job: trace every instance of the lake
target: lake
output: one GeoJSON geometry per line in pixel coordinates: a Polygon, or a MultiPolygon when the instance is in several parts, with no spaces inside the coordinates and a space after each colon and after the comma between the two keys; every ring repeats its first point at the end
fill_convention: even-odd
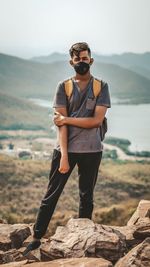
{"type": "MultiPolygon", "coordinates": [[[[123,104],[118,104],[117,105],[115,101],[112,101],[112,106],[111,108],[107,110],[106,116],[108,120],[108,131],[107,136],[122,138],[124,138],[130,140],[131,144],[131,146],[129,147],[131,151],[140,151],[144,150],[146,151],[150,151],[150,104],[127,105],[123,104]]],[[[30,102],[31,101],[38,105],[52,109],[52,102],[40,99],[30,99],[30,102]]]]}

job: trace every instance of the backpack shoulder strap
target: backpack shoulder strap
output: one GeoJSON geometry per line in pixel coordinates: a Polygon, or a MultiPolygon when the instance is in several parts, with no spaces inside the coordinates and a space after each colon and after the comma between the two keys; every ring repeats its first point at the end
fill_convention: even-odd
{"type": "Polygon", "coordinates": [[[101,91],[102,85],[102,81],[95,78],[93,80],[93,92],[95,97],[97,97],[101,91]]]}
{"type": "Polygon", "coordinates": [[[65,81],[64,80],[65,92],[66,94],[69,99],[71,95],[73,90],[73,83],[71,78],[69,79],[65,81]]]}
{"type": "MultiPolygon", "coordinates": [[[[100,92],[102,87],[102,83],[101,80],[99,80],[95,78],[93,80],[93,92],[95,97],[97,97],[100,92]]],[[[69,99],[71,95],[73,90],[73,83],[71,78],[67,80],[65,82],[64,80],[65,92],[66,94],[69,99]]]]}

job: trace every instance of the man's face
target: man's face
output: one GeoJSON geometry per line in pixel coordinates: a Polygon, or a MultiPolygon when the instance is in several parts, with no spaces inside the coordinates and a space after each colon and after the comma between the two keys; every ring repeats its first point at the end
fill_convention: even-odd
{"type": "Polygon", "coordinates": [[[88,53],[88,52],[86,49],[85,51],[81,51],[79,54],[79,56],[78,56],[74,54],[71,60],[70,59],[70,64],[73,65],[74,65],[80,62],[84,62],[90,64],[91,63],[92,65],[93,61],[93,60],[88,53]]]}

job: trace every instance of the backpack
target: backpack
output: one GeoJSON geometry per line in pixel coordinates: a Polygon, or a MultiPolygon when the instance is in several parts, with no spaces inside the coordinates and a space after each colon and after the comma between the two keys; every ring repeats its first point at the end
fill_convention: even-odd
{"type": "MultiPolygon", "coordinates": [[[[94,78],[93,81],[93,93],[95,97],[96,98],[99,94],[101,91],[102,85],[102,81],[98,80],[94,78]]],[[[65,90],[65,92],[68,98],[70,98],[73,90],[73,83],[72,79],[69,79],[64,82],[65,90]]],[[[105,137],[105,135],[108,129],[107,123],[107,119],[105,116],[104,119],[102,123],[99,127],[100,131],[100,135],[101,141],[103,141],[105,137]]]]}

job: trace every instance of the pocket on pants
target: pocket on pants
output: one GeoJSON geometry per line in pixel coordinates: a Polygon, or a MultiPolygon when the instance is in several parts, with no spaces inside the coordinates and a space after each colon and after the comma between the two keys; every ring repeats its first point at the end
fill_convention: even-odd
{"type": "Polygon", "coordinates": [[[57,159],[59,157],[60,159],[61,155],[61,152],[59,150],[55,149],[53,150],[52,161],[53,161],[57,159]]]}

